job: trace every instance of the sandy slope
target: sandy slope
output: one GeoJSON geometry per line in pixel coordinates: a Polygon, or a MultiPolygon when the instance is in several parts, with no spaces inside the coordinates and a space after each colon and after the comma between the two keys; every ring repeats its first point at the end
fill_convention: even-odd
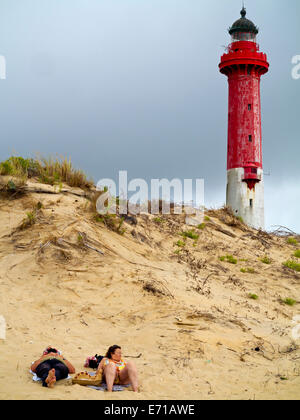
{"type": "Polygon", "coordinates": [[[180,255],[174,254],[180,231],[187,229],[182,216],[165,216],[162,223],[156,222],[152,216],[140,215],[136,226],[125,223],[126,233],[122,236],[93,221],[85,198],[67,194],[29,194],[14,200],[0,199],[0,312],[6,319],[8,326],[6,341],[0,341],[0,399],[31,399],[236,399],[289,398],[300,399],[300,350],[291,337],[292,318],[299,313],[299,303],[292,308],[279,302],[280,298],[293,298],[300,301],[300,275],[282,267],[282,263],[291,257],[295,248],[281,238],[259,235],[256,231],[227,226],[221,219],[225,215],[220,211],[213,212],[196,245],[190,238],[180,255]],[[109,394],[62,382],[51,391],[33,382],[28,371],[31,362],[39,357],[42,349],[49,344],[59,347],[80,371],[86,357],[97,353],[103,354],[109,345],[120,344],[128,359],[143,353],[141,357],[133,359],[138,367],[141,384],[140,393],[135,394],[129,390],[119,393],[109,394]],[[43,207],[34,225],[22,231],[15,230],[37,201],[42,201],[43,207]],[[239,259],[237,265],[221,262],[218,257],[229,254],[239,259]],[[79,238],[80,231],[86,244],[103,251],[104,255],[84,246],[79,238]],[[272,264],[267,266],[258,260],[265,255],[271,256],[272,264]],[[243,266],[255,269],[255,274],[244,274],[239,271],[243,266]],[[248,293],[258,294],[259,300],[249,300],[248,293]]]}

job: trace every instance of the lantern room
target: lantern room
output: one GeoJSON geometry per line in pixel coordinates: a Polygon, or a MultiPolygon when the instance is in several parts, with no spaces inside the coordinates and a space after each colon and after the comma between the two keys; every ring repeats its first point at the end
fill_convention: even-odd
{"type": "Polygon", "coordinates": [[[248,41],[256,43],[256,35],[257,35],[259,31],[257,27],[255,26],[253,22],[246,18],[246,10],[243,6],[243,8],[241,12],[241,18],[236,21],[229,29],[229,33],[231,36],[232,43],[242,41],[248,41]]]}

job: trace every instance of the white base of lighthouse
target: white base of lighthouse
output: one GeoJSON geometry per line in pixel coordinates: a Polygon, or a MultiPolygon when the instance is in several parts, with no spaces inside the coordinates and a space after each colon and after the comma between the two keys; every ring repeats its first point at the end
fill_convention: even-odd
{"type": "Polygon", "coordinates": [[[227,182],[226,205],[232,209],[234,214],[238,217],[242,217],[246,224],[256,229],[264,229],[264,189],[263,170],[258,167],[258,174],[261,178],[260,182],[256,183],[255,188],[250,190],[246,182],[243,182],[244,174],[244,168],[237,168],[227,171],[227,182]]]}

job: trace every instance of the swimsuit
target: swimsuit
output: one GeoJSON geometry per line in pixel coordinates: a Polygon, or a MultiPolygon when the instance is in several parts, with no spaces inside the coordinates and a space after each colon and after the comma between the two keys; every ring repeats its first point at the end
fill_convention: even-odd
{"type": "Polygon", "coordinates": [[[126,362],[122,359],[119,361],[115,361],[111,359],[106,359],[104,363],[106,365],[107,365],[111,362],[113,362],[116,366],[117,370],[117,374],[115,379],[114,384],[119,384],[120,382],[119,372],[126,367],[126,362]]]}

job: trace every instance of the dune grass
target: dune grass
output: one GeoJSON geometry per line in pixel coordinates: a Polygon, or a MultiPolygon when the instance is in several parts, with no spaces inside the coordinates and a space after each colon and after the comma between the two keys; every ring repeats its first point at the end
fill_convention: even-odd
{"type": "Polygon", "coordinates": [[[241,271],[243,273],[255,274],[255,270],[252,268],[241,268],[240,272],[241,271]]]}
{"type": "Polygon", "coordinates": [[[287,299],[283,299],[282,302],[287,305],[289,306],[293,306],[298,302],[291,298],[285,298],[287,299]]]}
{"type": "Polygon", "coordinates": [[[294,254],[294,255],[296,258],[300,258],[300,249],[298,250],[296,250],[294,254]]]}
{"type": "Polygon", "coordinates": [[[206,224],[204,223],[200,224],[196,227],[200,230],[204,230],[206,226],[206,224]]]}
{"type": "Polygon", "coordinates": [[[6,160],[7,161],[0,162],[0,175],[4,176],[6,175],[25,180],[32,177],[37,178],[41,182],[46,184],[62,186],[63,182],[72,187],[78,187],[84,189],[89,189],[93,186],[93,182],[87,178],[83,171],[74,169],[70,159],[62,158],[55,158],[29,159],[13,156],[6,160]]]}
{"type": "Polygon", "coordinates": [[[260,261],[265,264],[269,265],[273,262],[272,261],[269,257],[266,256],[262,258],[261,257],[260,261]]]}
{"type": "Polygon", "coordinates": [[[248,296],[248,297],[253,300],[257,300],[260,298],[255,294],[250,293],[248,296]]]}
{"type": "Polygon", "coordinates": [[[235,259],[232,255],[229,255],[225,256],[219,257],[220,261],[224,262],[225,261],[232,264],[237,264],[237,262],[238,262],[236,258],[235,259]]]}
{"type": "Polygon", "coordinates": [[[287,240],[287,243],[291,245],[298,245],[298,240],[293,237],[289,237],[287,240]]]}
{"type": "Polygon", "coordinates": [[[96,216],[95,214],[94,220],[97,222],[103,223],[107,228],[123,236],[126,231],[126,229],[122,227],[124,222],[124,217],[120,217],[115,214],[107,214],[101,215],[97,214],[96,216]]]}
{"type": "Polygon", "coordinates": [[[300,264],[294,261],[290,260],[282,264],[286,267],[295,271],[300,272],[300,264]]]}
{"type": "Polygon", "coordinates": [[[189,238],[195,240],[196,242],[199,238],[199,234],[196,233],[195,230],[191,230],[189,231],[185,231],[180,234],[181,236],[185,238],[189,238]]]}

